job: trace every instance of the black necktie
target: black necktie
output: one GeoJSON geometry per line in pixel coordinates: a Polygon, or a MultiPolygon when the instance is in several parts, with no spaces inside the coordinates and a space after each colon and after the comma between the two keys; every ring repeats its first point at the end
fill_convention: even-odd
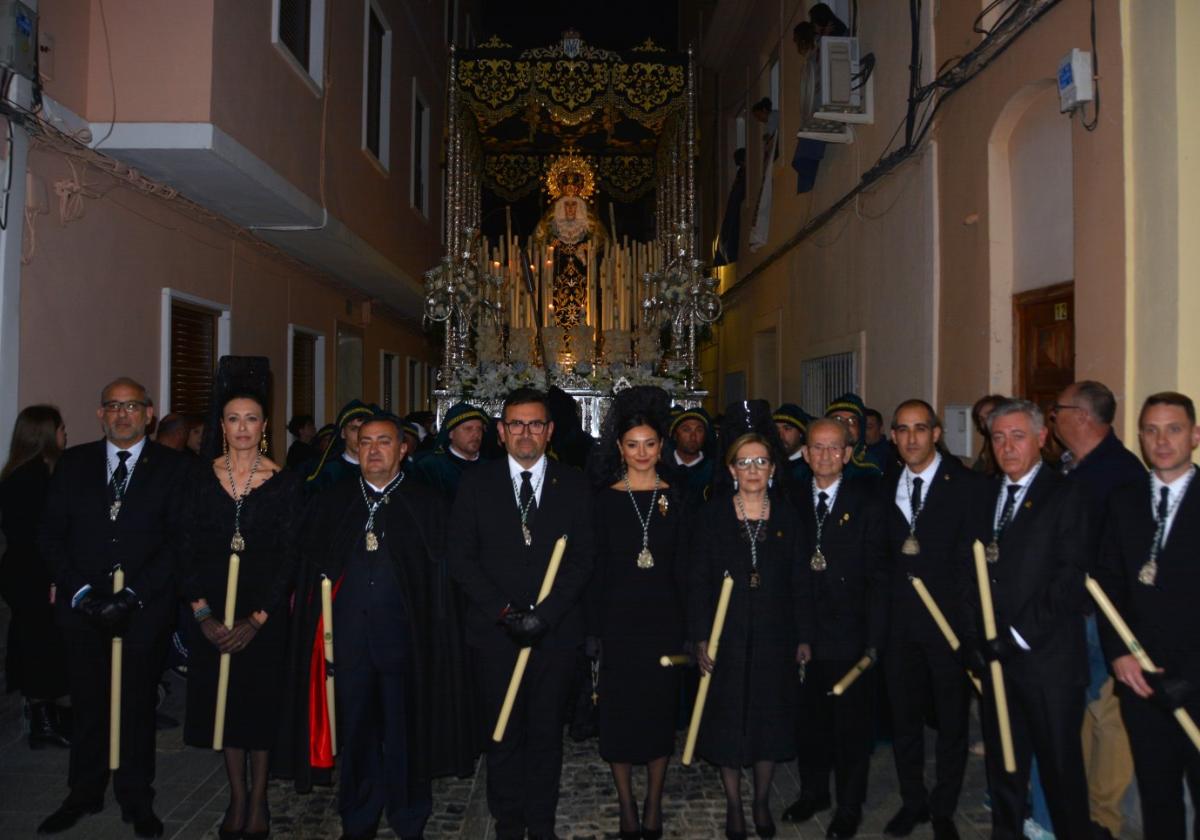
{"type": "Polygon", "coordinates": [[[829,508],[827,503],[828,495],[827,493],[822,491],[818,493],[818,503],[816,513],[819,520],[824,520],[828,513],[829,508]]]}
{"type": "Polygon", "coordinates": [[[537,504],[531,482],[532,472],[523,470],[520,474],[522,482],[520,488],[520,505],[522,510],[528,512],[525,519],[526,525],[531,525],[537,508],[537,504]]]}
{"type": "Polygon", "coordinates": [[[910,500],[910,509],[912,517],[912,521],[914,525],[917,518],[920,512],[922,503],[921,492],[923,479],[919,477],[915,477],[912,482],[912,490],[910,500]]]}
{"type": "Polygon", "coordinates": [[[1159,538],[1157,548],[1160,552],[1166,540],[1166,530],[1169,507],[1169,488],[1165,486],[1160,489],[1160,498],[1157,507],[1157,514],[1156,518],[1159,526],[1158,530],[1159,538]]]}
{"type": "Polygon", "coordinates": [[[112,475],[109,486],[110,501],[119,501],[122,499],[128,475],[128,469],[126,465],[127,460],[131,457],[130,452],[121,450],[117,454],[119,462],[112,475]]]}
{"type": "Polygon", "coordinates": [[[1018,484],[1010,484],[1006,486],[1007,496],[1000,518],[995,530],[995,539],[998,540],[1010,522],[1013,514],[1017,494],[1022,486],[1018,484]]]}

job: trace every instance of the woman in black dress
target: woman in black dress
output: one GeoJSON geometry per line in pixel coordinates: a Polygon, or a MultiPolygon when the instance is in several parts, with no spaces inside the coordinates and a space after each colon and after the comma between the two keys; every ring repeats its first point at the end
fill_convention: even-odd
{"type": "Polygon", "coordinates": [[[302,478],[293,471],[283,471],[262,453],[266,423],[263,399],[253,393],[234,393],[225,398],[220,422],[226,451],[213,461],[204,460],[191,487],[187,506],[181,587],[196,619],[191,628],[185,743],[204,748],[212,748],[220,653],[232,654],[224,733],[224,757],[230,785],[230,803],[220,830],[221,838],[265,838],[269,832],[267,785],[269,762],[285,680],[284,658],[287,632],[286,598],[293,575],[302,478]],[[223,626],[230,551],[240,556],[234,626],[230,631],[223,626]],[[249,752],[250,784],[247,798],[246,759],[249,752]]]}
{"type": "Polygon", "coordinates": [[[15,424],[8,459],[0,475],[0,528],[4,533],[6,549],[0,564],[0,594],[12,610],[8,637],[6,686],[9,691],[20,690],[29,707],[30,719],[29,746],[34,749],[48,746],[69,747],[68,708],[57,705],[55,700],[69,693],[63,640],[53,617],[53,579],[40,554],[36,538],[45,505],[49,482],[56,460],[66,446],[66,429],[58,409],[48,405],[33,405],[21,410],[15,424]]]}
{"type": "Polygon", "coordinates": [[[740,791],[741,768],[753,766],[754,790],[753,816],[756,832],[762,838],[776,834],[768,797],[776,763],[794,758],[797,667],[811,657],[805,646],[798,644],[802,622],[812,611],[796,570],[800,524],[794,508],[771,488],[777,464],[769,439],[753,432],[739,436],[727,450],[725,464],[733,480],[733,491],[722,493],[702,508],[690,573],[688,617],[692,638],[697,639],[696,656],[700,668],[713,676],[697,746],[698,754],[719,766],[727,800],[726,836],[732,840],[747,837],[740,791]],[[715,666],[708,654],[708,639],[723,577],[732,576],[733,589],[715,666]]]}
{"type": "Polygon", "coordinates": [[[660,460],[669,409],[667,394],[658,388],[634,388],[621,393],[611,410],[603,438],[593,462],[597,547],[595,577],[589,591],[589,617],[601,644],[599,691],[599,751],[610,764],[620,804],[620,837],[653,840],[662,836],[662,794],[669,758],[673,751],[679,682],[677,669],[660,665],[661,656],[681,653],[684,637],[684,570],[687,533],[683,496],[662,478],[660,460]],[[632,767],[647,765],[647,790],[640,821],[632,790],[632,767]]]}

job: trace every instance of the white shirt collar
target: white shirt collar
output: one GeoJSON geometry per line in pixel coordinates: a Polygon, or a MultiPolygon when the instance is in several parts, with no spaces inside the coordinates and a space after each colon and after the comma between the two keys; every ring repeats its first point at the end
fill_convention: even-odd
{"type": "Polygon", "coordinates": [[[507,456],[508,465],[511,479],[515,481],[519,481],[521,472],[526,471],[531,472],[535,483],[538,476],[544,474],[546,467],[546,456],[543,454],[534,464],[527,468],[523,466],[510,455],[507,456]]]}
{"type": "Polygon", "coordinates": [[[449,452],[459,459],[466,461],[471,462],[478,460],[481,454],[477,452],[473,457],[469,457],[450,444],[449,447],[449,452]]]}
{"type": "Polygon", "coordinates": [[[358,466],[360,462],[357,458],[353,457],[348,451],[342,451],[342,458],[349,463],[353,465],[358,466]]]}
{"type": "Polygon", "coordinates": [[[106,456],[108,461],[113,468],[120,462],[116,454],[121,451],[126,451],[130,453],[130,457],[126,462],[127,469],[132,470],[139,458],[147,442],[147,437],[142,437],[138,442],[123,450],[111,441],[106,439],[106,456]]]}
{"type": "Polygon", "coordinates": [[[1022,494],[1026,491],[1040,470],[1043,462],[1039,460],[1030,471],[1020,478],[1016,480],[1011,480],[1005,475],[1003,485],[1006,488],[1011,485],[1018,485],[1023,489],[1019,492],[1022,494]]]}
{"type": "Polygon", "coordinates": [[[688,467],[692,467],[701,463],[704,459],[704,452],[700,451],[697,455],[696,459],[690,462],[686,462],[680,458],[678,450],[674,450],[673,454],[676,462],[679,466],[688,467]]]}
{"type": "Polygon", "coordinates": [[[802,449],[798,449],[788,457],[789,462],[797,461],[802,459],[803,455],[802,449]]]}
{"type": "Polygon", "coordinates": [[[391,486],[402,473],[398,473],[396,477],[393,477],[392,481],[386,483],[382,486],[378,486],[364,477],[363,480],[365,484],[376,492],[382,494],[391,486]]]}
{"type": "Polygon", "coordinates": [[[928,488],[941,464],[942,457],[940,453],[935,451],[935,456],[928,466],[921,473],[913,473],[910,467],[906,466],[904,470],[904,482],[910,482],[916,478],[920,478],[924,486],[928,488]]]}
{"type": "Polygon", "coordinates": [[[814,508],[819,504],[819,494],[823,492],[827,497],[827,505],[831,511],[844,476],[839,475],[838,479],[831,485],[827,488],[823,489],[819,488],[814,477],[812,484],[812,496],[814,508]]]}

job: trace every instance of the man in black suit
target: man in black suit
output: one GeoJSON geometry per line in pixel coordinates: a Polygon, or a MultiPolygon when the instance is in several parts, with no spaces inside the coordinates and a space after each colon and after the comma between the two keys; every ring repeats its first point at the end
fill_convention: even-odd
{"type": "Polygon", "coordinates": [[[582,473],[546,458],[545,451],[553,429],[544,393],[520,388],[505,400],[499,432],[508,457],[481,466],[463,478],[453,512],[449,554],[452,573],[468,598],[467,634],[484,703],[484,721],[489,733],[497,718],[520,647],[534,647],[503,742],[491,743],[487,756],[488,802],[500,840],[522,838],[527,828],[531,839],[553,838],[562,756],[562,733],[577,651],[585,636],[581,597],[592,571],[594,547],[589,485],[582,473]],[[550,596],[534,605],[556,540],[565,533],[569,543],[550,596]]]}
{"type": "Polygon", "coordinates": [[[70,792],[64,803],[38,827],[42,835],[66,831],[85,815],[101,811],[108,779],[109,682],[111,641],[115,633],[124,638],[120,765],[113,775],[114,792],[125,821],[133,823],[137,837],[160,837],[164,826],[152,809],[155,766],[155,709],[158,680],[175,611],[174,578],[179,507],[178,494],[187,462],[176,452],[146,439],[146,427],[153,414],[144,386],[123,377],[104,387],[97,414],[106,439],[68,449],[59,460],[50,487],[41,535],[41,550],[56,578],[56,616],[66,640],[74,722],[68,780],[70,792]],[[126,589],[113,595],[112,573],[118,565],[124,569],[126,589]]]}
{"type": "Polygon", "coordinates": [[[887,480],[889,544],[893,563],[890,635],[884,658],[893,726],[893,747],[903,807],[886,825],[884,834],[895,837],[909,836],[917,824],[932,820],[935,840],[960,837],[953,820],[967,762],[970,685],[958,656],[953,652],[911,584],[911,577],[920,577],[952,625],[961,617],[960,601],[972,523],[972,505],[982,503],[983,479],[965,468],[957,458],[942,456],[937,447],[943,430],[934,408],[921,399],[904,401],[893,413],[892,439],[905,467],[887,480]],[[935,783],[931,793],[925,786],[925,720],[930,699],[937,733],[935,783]]]}
{"type": "MultiPolygon", "coordinates": [[[[1079,486],[1089,514],[1088,543],[1085,556],[1090,567],[1098,558],[1103,521],[1113,490],[1133,481],[1143,485],[1147,474],[1142,462],[1118,439],[1112,426],[1117,404],[1112,391],[1099,381],[1085,380],[1071,384],[1059,394],[1050,413],[1054,435],[1065,448],[1059,469],[1079,486]]],[[[1083,753],[1088,780],[1091,815],[1096,825],[1096,839],[1120,837],[1122,824],[1122,801],[1133,776],[1133,761],[1114,686],[1101,646],[1094,614],[1087,619],[1087,640],[1090,676],[1083,730],[1083,753]]]]}
{"type": "Polygon", "coordinates": [[[1200,543],[1200,485],[1196,485],[1192,454],[1200,444],[1194,402],[1182,393],[1166,392],[1147,397],[1138,422],[1143,452],[1153,471],[1148,479],[1119,488],[1111,497],[1096,577],[1160,671],[1145,674],[1108,622],[1101,618],[1099,627],[1104,650],[1117,681],[1121,711],[1129,737],[1141,802],[1143,830],[1147,839],[1184,840],[1186,819],[1182,788],[1185,777],[1193,802],[1200,802],[1200,755],[1172,715],[1181,706],[1200,721],[1200,577],[1197,573],[1197,547],[1200,543]]]}
{"type": "Polygon", "coordinates": [[[386,811],[389,825],[401,838],[419,838],[432,808],[431,775],[431,684],[430,593],[433,562],[444,521],[441,502],[432,491],[407,481],[400,468],[407,450],[399,418],[383,414],[367,416],[357,430],[359,475],[332,486],[321,496],[308,534],[305,583],[310,592],[296,601],[310,606],[300,643],[309,652],[320,608],[320,580],[325,575],[336,583],[333,611],[336,708],[339,737],[339,804],[344,840],[364,840],[375,837],[381,815],[386,811]]]}
{"type": "Polygon", "coordinates": [[[1048,434],[1040,408],[1026,400],[1009,400],[997,405],[988,420],[993,450],[1002,474],[974,525],[975,537],[985,544],[997,629],[996,640],[983,640],[978,582],[973,572],[966,577],[963,640],[970,668],[981,678],[990,675],[988,661],[999,660],[1003,666],[1016,763],[1015,773],[1005,772],[992,689],[984,684],[982,715],[995,838],[1022,838],[1031,759],[1036,755],[1056,836],[1089,838],[1091,827],[1080,737],[1088,672],[1084,622],[1089,606],[1083,583],[1087,565],[1087,511],[1078,487],[1042,463],[1041,450],[1048,434]]]}
{"type": "Polygon", "coordinates": [[[802,640],[812,652],[803,669],[797,724],[797,748],[801,795],[782,815],[786,821],[803,822],[831,805],[829,786],[831,771],[835,778],[837,809],[826,836],[833,838],[853,838],[861,821],[873,735],[873,701],[877,693],[874,669],[867,670],[841,697],[829,696],[830,689],[865,655],[874,661],[885,643],[888,623],[889,573],[885,512],[878,499],[874,479],[845,479],[842,472],[854,452],[846,427],[832,418],[811,422],[803,451],[814,475],[809,489],[797,498],[805,528],[799,565],[800,573],[807,578],[817,610],[812,624],[813,638],[802,640]]]}

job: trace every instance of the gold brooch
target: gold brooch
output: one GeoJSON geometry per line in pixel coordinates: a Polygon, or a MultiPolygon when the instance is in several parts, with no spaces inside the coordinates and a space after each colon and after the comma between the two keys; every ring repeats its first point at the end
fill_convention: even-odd
{"type": "Polygon", "coordinates": [[[669,500],[664,496],[660,496],[658,499],[658,507],[661,515],[665,517],[668,513],[669,507],[669,500]]]}
{"type": "Polygon", "coordinates": [[[1026,501],[1023,506],[1027,509],[1031,509],[1032,507],[1032,502],[1030,501],[1026,501]]]}

